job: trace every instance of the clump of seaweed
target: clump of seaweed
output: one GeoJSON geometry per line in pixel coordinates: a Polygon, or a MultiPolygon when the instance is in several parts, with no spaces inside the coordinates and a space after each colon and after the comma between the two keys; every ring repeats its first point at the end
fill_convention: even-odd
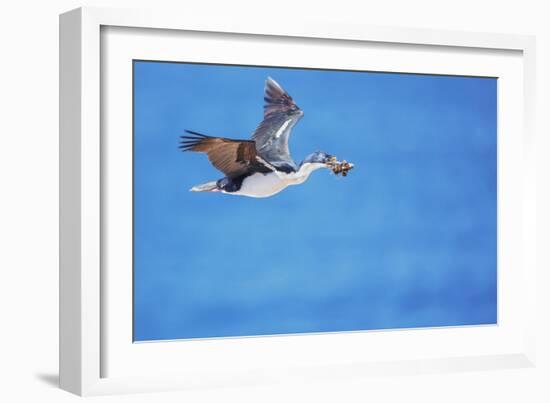
{"type": "Polygon", "coordinates": [[[332,170],[333,173],[337,175],[342,174],[343,177],[347,176],[349,171],[354,168],[354,164],[352,163],[347,162],[346,160],[340,161],[337,160],[336,157],[332,157],[331,161],[327,163],[328,167],[332,170]]]}

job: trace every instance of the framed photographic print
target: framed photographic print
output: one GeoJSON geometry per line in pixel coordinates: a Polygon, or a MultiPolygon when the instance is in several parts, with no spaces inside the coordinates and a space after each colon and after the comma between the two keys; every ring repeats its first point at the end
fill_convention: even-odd
{"type": "Polygon", "coordinates": [[[534,82],[534,39],[525,36],[314,24],[298,26],[201,21],[148,12],[86,8],[65,13],[60,18],[61,146],[60,384],[64,389],[84,395],[230,385],[249,385],[280,380],[323,378],[530,366],[534,363],[534,209],[532,109],[534,82]]]}

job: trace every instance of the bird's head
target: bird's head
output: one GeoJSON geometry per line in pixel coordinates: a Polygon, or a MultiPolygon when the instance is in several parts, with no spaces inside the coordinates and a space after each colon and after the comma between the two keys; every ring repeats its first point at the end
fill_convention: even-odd
{"type": "Polygon", "coordinates": [[[345,160],[339,162],[336,157],[321,151],[317,151],[307,156],[301,164],[300,170],[308,174],[313,171],[322,168],[326,168],[331,170],[337,175],[342,174],[342,176],[346,176],[350,170],[354,168],[354,164],[350,163],[345,160]]]}
{"type": "Polygon", "coordinates": [[[325,152],[321,151],[317,151],[310,154],[301,162],[301,167],[307,168],[312,171],[321,168],[331,168],[331,163],[336,161],[336,157],[333,156],[325,152]]]}
{"type": "Polygon", "coordinates": [[[336,158],[333,156],[325,152],[321,151],[317,151],[315,152],[310,154],[306,157],[302,163],[303,164],[307,163],[314,164],[319,164],[326,165],[335,160],[336,158]]]}

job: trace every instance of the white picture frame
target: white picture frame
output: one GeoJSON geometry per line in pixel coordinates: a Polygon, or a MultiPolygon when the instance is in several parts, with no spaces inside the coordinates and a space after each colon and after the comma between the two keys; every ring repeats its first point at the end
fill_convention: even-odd
{"type": "Polygon", "coordinates": [[[194,17],[139,10],[82,8],[60,15],[60,386],[78,395],[91,395],[231,385],[249,385],[272,382],[364,376],[371,374],[402,374],[532,366],[535,362],[535,232],[534,95],[535,85],[534,38],[529,36],[355,26],[323,23],[295,26],[273,22],[199,20],[194,17]],[[162,33],[151,40],[159,57],[167,57],[178,33],[216,33],[218,40],[224,36],[253,37],[258,44],[267,39],[282,46],[290,40],[307,47],[308,40],[328,41],[335,51],[347,43],[405,48],[412,47],[426,55],[422,63],[404,66],[407,71],[424,71],[427,62],[433,64],[431,71],[447,74],[462,72],[490,74],[490,68],[468,67],[467,53],[483,58],[499,68],[507,84],[498,91],[513,103],[503,103],[499,112],[499,224],[504,223],[505,233],[499,233],[499,250],[505,241],[506,254],[499,254],[499,266],[508,267],[503,278],[499,278],[499,295],[507,297],[499,305],[499,326],[480,328],[435,329],[362,333],[242,338],[230,340],[152,344],[136,352],[126,334],[128,301],[124,277],[113,277],[106,270],[106,252],[105,227],[110,226],[102,209],[109,208],[107,177],[112,174],[105,149],[120,150],[126,140],[122,139],[118,147],[101,136],[111,128],[104,106],[106,94],[127,92],[123,76],[118,76],[121,87],[102,79],[102,74],[117,74],[116,58],[105,50],[104,33],[112,27],[122,31],[122,36],[109,41],[109,46],[118,49],[116,56],[125,60],[134,56],[123,49],[147,52],[145,36],[135,48],[120,37],[137,35],[140,28],[162,33]],[[355,353],[366,336],[373,345],[381,345],[380,355],[372,360],[355,353]],[[425,354],[411,355],[398,347],[406,336],[416,346],[439,345],[437,350],[426,349],[425,354]],[[183,348],[190,360],[167,362],[156,358],[183,348]],[[439,64],[430,50],[448,53],[455,67],[439,64]],[[308,352],[295,355],[295,362],[278,358],[283,351],[308,352]],[[466,340],[463,346],[452,351],[447,347],[457,340],[466,340]],[[112,291],[127,305],[113,305],[112,291]],[[157,373],[145,370],[161,366],[168,369],[157,373]],[[264,361],[259,372],[259,364],[250,357],[259,357],[264,361]],[[112,57],[114,65],[105,64],[104,57],[112,57]],[[348,350],[335,348],[343,344],[351,346],[348,350]],[[514,57],[498,58],[509,51],[514,57]],[[191,370],[188,366],[190,361],[197,365],[191,370]]]}

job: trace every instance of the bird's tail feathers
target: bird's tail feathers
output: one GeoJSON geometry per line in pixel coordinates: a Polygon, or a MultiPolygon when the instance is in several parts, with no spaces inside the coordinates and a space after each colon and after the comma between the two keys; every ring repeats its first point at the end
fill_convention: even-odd
{"type": "Polygon", "coordinates": [[[217,181],[212,181],[210,182],[194,186],[190,189],[190,191],[195,192],[215,192],[220,191],[220,190],[217,185],[217,181]]]}

